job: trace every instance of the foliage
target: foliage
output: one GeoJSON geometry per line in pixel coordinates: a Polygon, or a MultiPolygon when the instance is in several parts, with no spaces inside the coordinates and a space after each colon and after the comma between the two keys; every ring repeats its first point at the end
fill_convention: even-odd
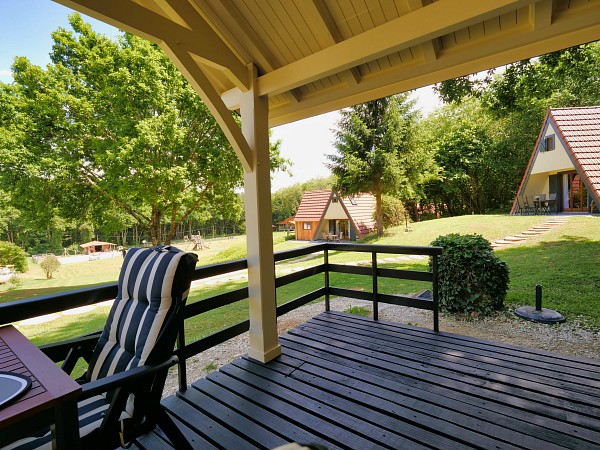
{"type": "Polygon", "coordinates": [[[440,309],[452,313],[479,315],[489,315],[492,311],[502,310],[508,288],[509,280],[509,272],[508,265],[496,256],[489,242],[480,235],[464,235],[454,233],[436,238],[430,245],[443,247],[444,251],[439,260],[439,299],[440,309]]]}
{"type": "Polygon", "coordinates": [[[410,100],[408,92],[358,105],[342,111],[336,134],[335,148],[338,153],[326,156],[331,162],[328,166],[336,177],[335,188],[343,195],[356,194],[362,192],[371,192],[376,199],[376,226],[379,237],[383,232],[382,195],[393,194],[407,200],[416,197],[419,190],[419,183],[427,172],[427,166],[422,159],[426,152],[420,152],[416,145],[418,112],[413,109],[415,102],[410,100]]]}
{"type": "Polygon", "coordinates": [[[383,225],[386,229],[392,227],[397,226],[403,223],[405,219],[405,211],[404,206],[401,200],[395,197],[387,195],[383,195],[382,198],[382,203],[383,225]]]}
{"type": "Polygon", "coordinates": [[[511,148],[501,144],[504,135],[498,131],[498,122],[484,109],[476,99],[470,98],[459,104],[448,105],[440,109],[426,120],[424,126],[428,133],[428,146],[434,150],[435,160],[440,168],[439,179],[430,181],[425,190],[430,203],[442,204],[451,215],[458,215],[468,213],[480,214],[491,209],[496,210],[508,207],[512,201],[522,173],[522,158],[512,153],[511,148]]]}
{"type": "Polygon", "coordinates": [[[51,254],[46,256],[39,264],[45,274],[47,279],[53,279],[53,273],[57,271],[60,268],[61,264],[56,256],[51,254]]]}
{"type": "MultiPolygon", "coordinates": [[[[12,203],[41,228],[56,216],[71,219],[90,219],[102,226],[130,226],[133,222],[148,232],[152,243],[159,244],[162,221],[168,222],[172,233],[195,211],[217,209],[221,215],[229,215],[229,208],[239,208],[235,191],[243,184],[243,170],[227,139],[208,109],[165,54],[156,45],[126,33],[115,42],[97,33],[77,14],[70,16],[71,31],[60,28],[52,34],[54,45],[50,56],[52,62],[45,70],[32,64],[24,57],[16,58],[13,68],[14,84],[0,86],[0,185],[12,192],[12,203]]],[[[271,145],[271,165],[275,168],[285,166],[277,142],[271,145]]],[[[172,235],[167,233],[166,242],[170,242],[172,235]]]]}
{"type": "Polygon", "coordinates": [[[0,267],[5,266],[12,265],[16,271],[22,272],[26,272],[28,268],[27,261],[27,254],[18,246],[10,242],[0,241],[0,267]]]}
{"type": "Polygon", "coordinates": [[[352,306],[343,312],[347,313],[361,316],[368,317],[370,313],[369,309],[362,306],[352,306]]]}

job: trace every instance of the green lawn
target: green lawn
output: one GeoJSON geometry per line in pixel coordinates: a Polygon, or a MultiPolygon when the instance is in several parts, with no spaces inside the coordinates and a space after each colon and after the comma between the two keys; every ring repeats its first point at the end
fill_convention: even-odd
{"type": "MultiPolygon", "coordinates": [[[[558,310],[571,320],[582,316],[590,327],[600,327],[600,298],[597,294],[600,284],[600,217],[570,216],[565,224],[551,231],[535,237],[518,246],[497,250],[497,255],[509,265],[511,279],[506,303],[511,306],[535,303],[535,284],[542,284],[544,288],[544,307],[558,310]]],[[[478,233],[491,240],[514,234],[545,221],[545,216],[521,217],[494,215],[490,216],[466,216],[435,220],[411,224],[412,232],[405,232],[403,227],[391,229],[380,239],[369,238],[365,242],[398,245],[427,245],[439,235],[451,233],[478,233]]],[[[0,301],[7,301],[79,287],[85,284],[96,284],[116,280],[122,259],[110,259],[63,265],[52,280],[46,280],[38,266],[31,263],[29,272],[22,275],[22,288],[7,292],[6,286],[0,288],[0,301]]],[[[62,315],[58,320],[34,325],[19,324],[20,330],[37,344],[55,341],[100,328],[108,311],[108,307],[98,307],[92,311],[78,315],[62,315]]],[[[192,340],[207,335],[226,326],[247,318],[247,301],[223,307],[187,322],[187,339],[192,340]]],[[[245,242],[242,237],[209,241],[210,248],[198,252],[201,265],[245,257],[245,242]]],[[[322,286],[323,276],[319,275],[278,289],[279,304],[322,286]]],[[[189,302],[246,285],[245,280],[231,280],[217,284],[202,285],[192,291],[189,302]]],[[[425,283],[380,279],[380,292],[407,293],[430,287],[425,283]]],[[[331,284],[342,287],[369,290],[371,285],[370,277],[342,274],[331,274],[331,284]]],[[[292,268],[303,268],[323,261],[321,256],[312,259],[307,257],[276,265],[280,275],[292,268]]],[[[355,262],[370,259],[370,254],[332,252],[330,262],[355,262]]],[[[285,239],[285,233],[274,233],[274,249],[278,251],[307,245],[285,239]]],[[[425,270],[427,261],[410,262],[404,264],[394,263],[386,266],[425,270]]]]}

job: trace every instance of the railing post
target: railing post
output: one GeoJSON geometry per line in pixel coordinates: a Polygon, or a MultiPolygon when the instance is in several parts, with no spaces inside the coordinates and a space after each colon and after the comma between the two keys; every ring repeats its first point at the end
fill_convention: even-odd
{"type": "Polygon", "coordinates": [[[372,251],[372,273],[373,307],[373,319],[378,321],[378,293],[377,270],[377,253],[372,251]]]}
{"type": "Polygon", "coordinates": [[[325,268],[324,272],[325,294],[325,310],[330,312],[330,299],[329,286],[330,282],[329,275],[329,266],[328,253],[328,249],[329,248],[325,247],[324,252],[324,264],[325,268]]]}
{"type": "Polygon", "coordinates": [[[432,257],[433,265],[432,263],[433,277],[432,287],[433,289],[432,297],[433,303],[434,325],[434,331],[437,332],[439,331],[439,310],[438,287],[438,255],[433,255],[432,257]]]}
{"type": "Polygon", "coordinates": [[[187,382],[186,363],[186,359],[184,355],[185,345],[185,338],[184,323],[182,323],[178,331],[177,340],[177,348],[179,355],[178,367],[178,371],[179,391],[183,392],[187,390],[187,382]]]}

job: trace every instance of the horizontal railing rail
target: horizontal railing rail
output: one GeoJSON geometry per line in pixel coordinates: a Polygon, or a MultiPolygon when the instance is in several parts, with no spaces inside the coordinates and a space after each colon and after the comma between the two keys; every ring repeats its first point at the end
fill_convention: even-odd
{"type": "MultiPolygon", "coordinates": [[[[434,311],[434,331],[439,329],[437,273],[438,258],[442,251],[441,247],[427,247],[334,243],[321,243],[296,249],[279,252],[274,255],[274,263],[302,261],[305,256],[313,265],[294,272],[276,277],[275,284],[278,288],[324,273],[323,286],[299,296],[276,307],[278,317],[315,300],[325,297],[325,309],[330,310],[330,295],[373,301],[373,319],[378,320],[380,302],[434,311]],[[427,300],[404,295],[381,293],[378,288],[378,278],[401,279],[428,282],[432,282],[432,300],[427,300]],[[422,255],[432,257],[432,271],[423,271],[378,267],[377,254],[422,255]],[[362,291],[330,285],[330,273],[342,273],[372,277],[372,291],[362,291]],[[330,257],[345,252],[371,253],[370,267],[329,263],[330,257]],[[322,257],[322,262],[317,260],[322,257]]],[[[10,323],[82,306],[86,306],[115,298],[117,294],[117,283],[108,284],[0,304],[0,323],[10,323]]],[[[181,391],[187,389],[186,360],[191,357],[241,334],[249,330],[249,320],[244,320],[209,335],[187,343],[184,326],[179,331],[176,354],[179,358],[179,382],[181,391]]],[[[247,299],[249,294],[247,287],[242,287],[187,304],[185,308],[184,319],[188,320],[213,310],[247,299]]],[[[247,270],[247,259],[197,267],[192,280],[200,280],[247,270]]]]}

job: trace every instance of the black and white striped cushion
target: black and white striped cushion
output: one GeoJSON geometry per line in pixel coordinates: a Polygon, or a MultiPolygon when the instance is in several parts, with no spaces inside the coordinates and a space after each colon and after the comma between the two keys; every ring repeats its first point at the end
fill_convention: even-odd
{"type": "MultiPolygon", "coordinates": [[[[161,339],[165,330],[174,318],[173,314],[177,308],[185,304],[190,286],[190,274],[197,259],[194,254],[189,254],[173,247],[155,247],[150,249],[131,248],[127,253],[122,267],[118,285],[118,294],[113,304],[101,336],[94,350],[86,376],[87,381],[94,380],[145,364],[150,364],[166,358],[173,348],[174,339],[161,339]]],[[[78,407],[80,437],[85,437],[100,426],[110,402],[110,395],[102,394],[80,401],[78,407]]],[[[9,445],[1,450],[52,449],[51,435],[48,426],[34,435],[9,445]]],[[[124,418],[133,416],[133,397],[132,395],[126,409],[120,417],[124,418]]]]}
{"type": "Polygon", "coordinates": [[[89,380],[94,380],[145,364],[155,349],[155,345],[172,311],[179,303],[186,300],[189,289],[189,281],[186,286],[174,281],[180,260],[188,254],[172,247],[157,247],[150,249],[131,248],[127,253],[119,280],[119,291],[108,317],[105,327],[94,351],[86,377],[89,380]]]}

